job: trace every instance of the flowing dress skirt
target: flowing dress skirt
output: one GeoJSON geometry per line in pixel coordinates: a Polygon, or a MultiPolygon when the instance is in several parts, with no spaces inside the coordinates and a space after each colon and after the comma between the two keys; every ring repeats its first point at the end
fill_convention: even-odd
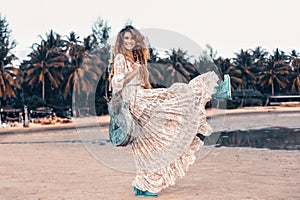
{"type": "Polygon", "coordinates": [[[218,76],[213,72],[208,72],[192,79],[188,84],[182,83],[175,83],[170,88],[150,89],[138,89],[135,95],[133,95],[130,101],[129,107],[136,129],[138,133],[132,143],[132,148],[137,169],[137,175],[132,185],[144,191],[147,190],[151,192],[156,193],[170,185],[174,185],[177,178],[184,176],[190,165],[194,163],[196,157],[196,153],[204,143],[196,136],[197,132],[207,136],[213,131],[206,121],[206,117],[205,104],[209,101],[217,86],[218,76]]]}

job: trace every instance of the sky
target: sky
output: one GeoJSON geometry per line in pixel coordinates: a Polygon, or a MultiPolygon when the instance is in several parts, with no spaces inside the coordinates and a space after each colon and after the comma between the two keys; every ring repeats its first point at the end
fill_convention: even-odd
{"type": "Polygon", "coordinates": [[[235,52],[239,52],[242,49],[253,49],[259,46],[270,52],[278,48],[286,52],[291,52],[292,48],[300,52],[300,35],[299,8],[300,4],[298,0],[187,0],[183,1],[171,0],[148,0],[150,1],[136,0],[119,1],[113,0],[86,0],[82,1],[66,0],[28,0],[24,1],[14,0],[0,0],[0,12],[2,16],[5,16],[12,31],[12,37],[16,40],[18,44],[14,51],[17,56],[22,59],[26,57],[30,51],[31,44],[40,42],[39,35],[44,36],[52,29],[59,34],[66,35],[73,31],[83,38],[91,33],[92,24],[100,17],[107,21],[112,30],[111,35],[115,36],[128,19],[132,20],[132,25],[139,29],[162,29],[176,32],[185,36],[204,48],[206,44],[210,44],[217,53],[217,56],[232,58],[235,52]]]}

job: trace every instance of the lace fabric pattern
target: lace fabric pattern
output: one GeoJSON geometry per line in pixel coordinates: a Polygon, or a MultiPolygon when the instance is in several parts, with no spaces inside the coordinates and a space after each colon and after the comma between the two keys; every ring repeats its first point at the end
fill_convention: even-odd
{"type": "Polygon", "coordinates": [[[142,89],[139,73],[124,87],[124,74],[132,69],[130,63],[126,61],[123,55],[119,54],[115,57],[114,66],[115,73],[112,82],[113,91],[122,91],[123,100],[128,102],[129,107],[126,116],[126,120],[133,121],[135,133],[134,134],[135,138],[132,142],[132,149],[136,166],[137,172],[133,185],[143,191],[147,190],[151,192],[156,193],[170,185],[174,185],[177,178],[184,176],[190,165],[193,164],[196,158],[196,153],[204,143],[195,135],[200,132],[204,135],[211,135],[212,129],[206,121],[205,105],[209,101],[217,86],[218,76],[213,72],[208,72],[196,77],[188,83],[174,83],[170,88],[148,89],[142,89]]]}

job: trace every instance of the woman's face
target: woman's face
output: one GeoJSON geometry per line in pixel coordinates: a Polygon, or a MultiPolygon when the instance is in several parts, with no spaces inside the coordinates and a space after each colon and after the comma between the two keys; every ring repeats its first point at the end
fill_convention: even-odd
{"type": "Polygon", "coordinates": [[[125,48],[129,51],[130,51],[134,48],[136,43],[134,39],[132,38],[132,34],[129,32],[125,32],[123,39],[123,44],[125,48]]]}

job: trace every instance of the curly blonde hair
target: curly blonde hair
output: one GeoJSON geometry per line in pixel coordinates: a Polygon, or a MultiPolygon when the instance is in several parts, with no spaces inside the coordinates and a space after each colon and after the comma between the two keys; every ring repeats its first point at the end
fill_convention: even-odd
{"type": "MultiPolygon", "coordinates": [[[[139,61],[141,65],[141,67],[139,71],[142,79],[144,88],[149,89],[147,88],[151,88],[149,81],[149,73],[147,67],[147,61],[149,57],[149,54],[147,46],[144,40],[144,36],[136,29],[132,26],[131,25],[127,25],[118,33],[116,41],[113,52],[115,57],[118,54],[123,54],[126,60],[128,60],[133,63],[139,61]],[[132,37],[135,41],[135,46],[132,51],[132,55],[129,55],[126,50],[123,44],[123,40],[125,32],[127,32],[131,33],[132,37]]],[[[114,74],[114,69],[112,66],[112,69],[110,78],[111,80],[114,74]]]]}

